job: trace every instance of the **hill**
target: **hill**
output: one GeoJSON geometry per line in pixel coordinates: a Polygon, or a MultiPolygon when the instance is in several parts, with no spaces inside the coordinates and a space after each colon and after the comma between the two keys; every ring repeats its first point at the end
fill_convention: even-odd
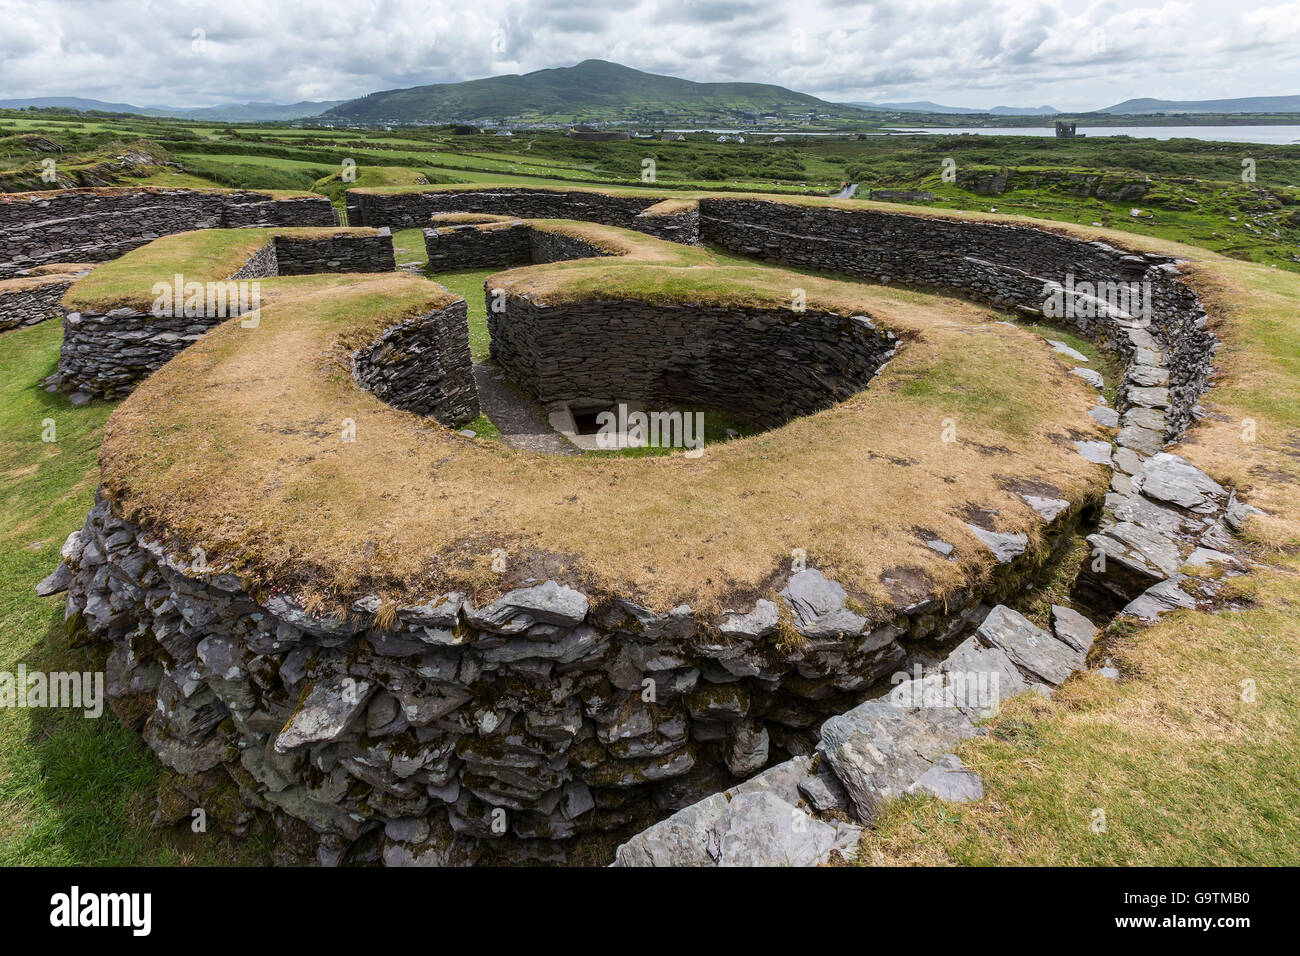
{"type": "Polygon", "coordinates": [[[1061,112],[1052,106],[1031,107],[1014,107],[998,106],[988,110],[975,108],[951,107],[927,101],[913,101],[915,102],[877,103],[854,102],[846,104],[868,110],[882,110],[936,114],[1025,115],[1052,115],[1061,112]]]}
{"type": "Polygon", "coordinates": [[[0,100],[0,109],[52,108],[136,115],[159,118],[168,118],[231,122],[255,122],[276,121],[313,117],[345,101],[340,100],[320,102],[301,101],[293,104],[257,103],[231,103],[210,107],[140,107],[125,103],[108,102],[78,97],[38,97],[0,100]]]}
{"type": "Polygon", "coordinates": [[[1146,98],[1130,99],[1097,112],[1128,115],[1163,112],[1248,113],[1291,113],[1300,112],[1300,95],[1232,98],[1212,100],[1175,101],[1146,98]]]}
{"type": "Polygon", "coordinates": [[[439,122],[502,118],[523,115],[634,119],[655,111],[663,115],[695,115],[713,112],[781,114],[816,112],[823,115],[861,117],[860,110],[766,83],[702,83],[639,71],[612,62],[590,59],[571,67],[546,69],[522,75],[512,74],[456,83],[438,84],[372,93],[329,110],[323,116],[352,122],[439,122]]]}

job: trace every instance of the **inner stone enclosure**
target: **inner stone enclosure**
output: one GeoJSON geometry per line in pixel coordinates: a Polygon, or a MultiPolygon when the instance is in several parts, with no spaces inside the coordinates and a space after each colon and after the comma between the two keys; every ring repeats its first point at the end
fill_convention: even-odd
{"type": "MultiPolygon", "coordinates": [[[[867,616],[837,583],[813,568],[783,570],[769,597],[749,598],[721,614],[643,607],[629,596],[588,594],[555,580],[537,580],[479,606],[465,593],[414,595],[394,606],[372,594],[351,595],[346,610],[309,612],[294,597],[201,567],[165,544],[158,530],[128,522],[104,495],[63,551],[69,618],[104,644],[111,697],[139,708],[145,740],[173,772],[163,813],[233,789],[239,806],[272,812],[287,860],[463,863],[489,859],[564,858],[575,837],[628,834],[676,811],[687,813],[757,771],[787,776],[826,816],[830,842],[851,840],[844,813],[869,820],[876,801],[839,762],[833,717],[873,705],[881,680],[915,660],[938,660],[955,645],[1020,688],[1058,685],[1086,652],[1058,635],[1029,635],[1038,654],[1010,655],[1003,607],[1041,557],[1026,553],[1025,537],[971,527],[996,558],[996,571],[941,602],[934,594],[867,616]]],[[[354,190],[347,199],[352,225],[424,226],[437,211],[594,220],[688,243],[706,240],[749,256],[945,291],[1038,315],[1045,283],[1083,280],[1150,283],[1151,315],[1142,319],[1104,308],[1080,310],[1074,325],[1123,360],[1116,466],[1125,501],[1144,503],[1137,478],[1175,468],[1162,446],[1182,434],[1207,383],[1215,344],[1198,301],[1167,256],[1134,254],[1035,228],[717,196],[651,215],[644,198],[523,190],[374,193],[354,190]]],[[[621,399],[722,408],[766,428],[824,408],[866,387],[898,343],[868,317],[815,311],[583,300],[554,305],[510,295],[503,313],[489,311],[492,357],[538,401],[576,406],[621,399]]],[[[393,404],[455,425],[477,413],[462,303],[392,328],[354,357],[357,383],[393,404]]],[[[577,240],[511,221],[430,227],[424,235],[435,270],[553,262],[602,252],[577,240]]],[[[1086,581],[1108,611],[1140,599],[1175,576],[1124,524],[1103,518],[1096,536],[1115,560],[1086,581]]],[[[1187,554],[1233,504],[1212,481],[1164,527],[1161,553],[1187,554]]],[[[101,357],[121,344],[79,337],[85,318],[69,322],[75,373],[106,383],[97,394],[122,394],[185,343],[130,370],[97,371],[101,357]]],[[[1043,513],[1049,542],[1062,543],[1082,518],[1077,503],[1063,501],[1043,513]]],[[[927,739],[943,746],[972,730],[966,712],[949,710],[927,739]]],[[[941,755],[919,746],[885,757],[916,777],[941,755]]],[[[342,271],[340,253],[325,249],[303,271],[342,271]]],[[[250,818],[240,809],[222,821],[238,832],[250,818]]],[[[707,829],[677,815],[675,833],[707,829]]],[[[280,276],[293,258],[277,240],[280,276]]],[[[634,837],[620,862],[647,850],[634,837]]]]}

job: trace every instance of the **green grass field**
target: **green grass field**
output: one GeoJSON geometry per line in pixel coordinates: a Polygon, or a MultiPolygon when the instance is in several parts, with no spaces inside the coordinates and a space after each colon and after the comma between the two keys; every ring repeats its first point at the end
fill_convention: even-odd
{"type": "MultiPolygon", "coordinates": [[[[107,118],[61,118],[0,113],[0,135],[36,131],[62,144],[68,168],[92,169],[126,142],[151,141],[185,167],[148,166],[120,182],[316,190],[342,206],[341,157],[357,159],[359,185],[478,182],[556,185],[610,183],[639,188],[642,159],[655,159],[659,192],[675,185],[822,194],[849,180],[870,188],[930,189],[938,208],[1022,214],[1190,243],[1242,260],[1241,281],[1273,297],[1234,331],[1276,371],[1261,384],[1228,375],[1213,397],[1264,422],[1284,468],[1293,466],[1293,437],[1300,432],[1296,328],[1300,303],[1268,280],[1300,267],[1300,147],[1090,139],[1062,141],[1009,137],[793,137],[786,143],[719,144],[704,135],[678,142],[581,143],[555,133],[454,136],[444,130],[334,130],[107,118]],[[1143,191],[1137,198],[1099,198],[1080,178],[1143,191]],[[1242,158],[1257,160],[1257,181],[1241,182],[1242,158]],[[1003,192],[979,191],[1006,171],[1003,192]],[[953,159],[958,181],[944,179],[944,159],[953,159]]],[[[1063,863],[1072,864],[1297,863],[1299,726],[1300,632],[1292,608],[1299,564],[1290,541],[1260,543],[1272,564],[1243,585],[1239,613],[1217,616],[1178,614],[1141,633],[1115,628],[1103,646],[1125,678],[1119,685],[1084,675],[1053,701],[1018,700],[992,723],[990,737],[965,744],[961,754],[984,777],[990,797],[979,805],[956,809],[920,799],[893,803],[862,845],[865,863],[1063,863]],[[1236,691],[1245,676],[1262,681],[1259,705],[1244,707],[1236,691]],[[1088,831],[1089,813],[1101,806],[1112,822],[1105,838],[1088,831]]],[[[111,714],[95,720],[61,710],[0,712],[0,864],[108,864],[264,862],[270,850],[260,838],[236,842],[150,826],[159,764],[111,714]]],[[[67,647],[60,599],[37,599],[32,586],[57,566],[59,547],[93,502],[100,435],[112,405],[76,407],[38,387],[57,361],[61,329],[49,323],[0,335],[0,669],[83,670],[85,651],[67,647]],[[41,441],[53,421],[55,441],[41,441]]],[[[495,269],[431,275],[469,303],[471,352],[480,360],[489,353],[482,283],[495,269]]],[[[426,264],[420,229],[396,232],[398,264],[426,264]]],[[[16,148],[0,152],[0,175],[21,178],[39,157],[16,148]]],[[[1034,330],[1066,341],[1104,368],[1108,362],[1091,344],[1045,327],[1034,330]]],[[[750,259],[706,249],[717,264],[753,265],[750,259]]],[[[493,437],[490,421],[470,425],[483,437],[493,437]]]]}
{"type": "MultiPolygon", "coordinates": [[[[125,729],[109,710],[95,720],[77,710],[4,708],[0,718],[0,865],[128,865],[256,861],[267,849],[254,842],[236,844],[214,836],[159,830],[150,826],[160,766],[136,735],[125,729]]],[[[62,597],[39,599],[33,586],[59,563],[59,550],[68,532],[81,525],[93,501],[100,435],[113,404],[73,408],[64,397],[46,393],[36,383],[54,370],[62,337],[60,323],[49,322],[4,334],[0,348],[0,462],[0,669],[13,673],[20,664],[30,671],[85,671],[88,666],[85,650],[69,646],[64,627],[62,597]]]]}

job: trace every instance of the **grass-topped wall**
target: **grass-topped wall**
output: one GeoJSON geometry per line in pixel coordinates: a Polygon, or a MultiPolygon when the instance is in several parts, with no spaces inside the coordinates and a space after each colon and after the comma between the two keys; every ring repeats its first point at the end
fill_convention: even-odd
{"type": "MultiPolygon", "coordinates": [[[[951,220],[900,216],[890,236],[922,234],[959,246],[926,261],[951,266],[956,298],[738,263],[698,247],[580,221],[528,222],[531,261],[487,279],[494,355],[519,384],[545,400],[620,388],[635,399],[729,407],[771,428],[692,453],[643,458],[539,455],[459,433],[436,399],[470,415],[470,390],[440,391],[468,362],[461,301],[430,281],[401,273],[270,278],[255,330],[233,319],[214,326],[138,385],[109,420],[102,448],[101,501],[64,553],[72,619],[109,643],[115,697],[136,702],[148,743],[183,778],[226,787],[312,833],[305,841],[324,862],[419,854],[446,861],[557,851],[560,840],[637,828],[768,765],[823,747],[863,819],[878,795],[853,775],[854,721],[842,720],[830,741],[818,731],[827,717],[863,706],[876,682],[912,662],[939,660],[1000,602],[1020,593],[1083,517],[1104,505],[1138,514],[1163,487],[1190,481],[1208,521],[1229,505],[1227,493],[1157,454],[1209,366],[1203,315],[1164,254],[1138,256],[1054,233],[1015,266],[951,220]],[[1128,375],[1117,410],[1036,333],[1008,322],[986,303],[1031,306],[1027,282],[1061,279],[1079,267],[1090,275],[1164,283],[1149,327],[1110,309],[1076,326],[1108,344],[1149,386],[1128,375]],[[1113,425],[1128,457],[1111,469],[1113,425]],[[1187,361],[1196,371],[1179,381],[1170,364],[1187,361]]],[[[820,246],[821,212],[714,205],[705,197],[691,210],[727,244],[779,258],[788,234],[870,273],[880,258],[872,220],[846,218],[848,235],[820,246]]],[[[1059,684],[1085,650],[1011,626],[1029,644],[1004,675],[1021,689],[1059,684]]],[[[1156,575],[1122,521],[1098,528],[1116,572],[1090,584],[1118,598],[1156,575]]],[[[135,283],[154,269],[128,257],[68,294],[138,306],[135,283]]],[[[229,232],[209,261],[259,263],[252,237],[229,232]]],[[[436,236],[518,231],[514,223],[439,222],[436,236]]],[[[1197,545],[1185,528],[1158,545],[1167,563],[1183,561],[1197,545]]],[[[150,255],[199,254],[180,237],[153,244],[150,255]]],[[[905,767],[919,770],[938,754],[913,748],[905,767]]],[[[1010,641],[1003,607],[987,640],[1010,641]]]]}

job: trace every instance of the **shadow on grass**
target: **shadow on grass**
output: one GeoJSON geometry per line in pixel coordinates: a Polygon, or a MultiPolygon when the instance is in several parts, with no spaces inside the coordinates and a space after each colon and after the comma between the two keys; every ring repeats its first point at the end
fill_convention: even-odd
{"type": "MultiPolygon", "coordinates": [[[[11,801],[39,810],[26,830],[7,841],[19,858],[8,862],[68,865],[218,865],[266,863],[270,852],[260,839],[240,840],[214,832],[195,834],[187,827],[156,827],[152,822],[157,788],[164,771],[153,752],[106,707],[97,718],[86,717],[82,710],[55,707],[23,711],[29,720],[25,748],[9,757],[17,772],[8,775],[22,792],[4,792],[11,801]]],[[[29,671],[102,671],[106,649],[101,645],[71,647],[66,633],[61,602],[57,598],[43,638],[20,660],[29,671]]],[[[16,789],[6,780],[5,791],[16,789]]]]}

